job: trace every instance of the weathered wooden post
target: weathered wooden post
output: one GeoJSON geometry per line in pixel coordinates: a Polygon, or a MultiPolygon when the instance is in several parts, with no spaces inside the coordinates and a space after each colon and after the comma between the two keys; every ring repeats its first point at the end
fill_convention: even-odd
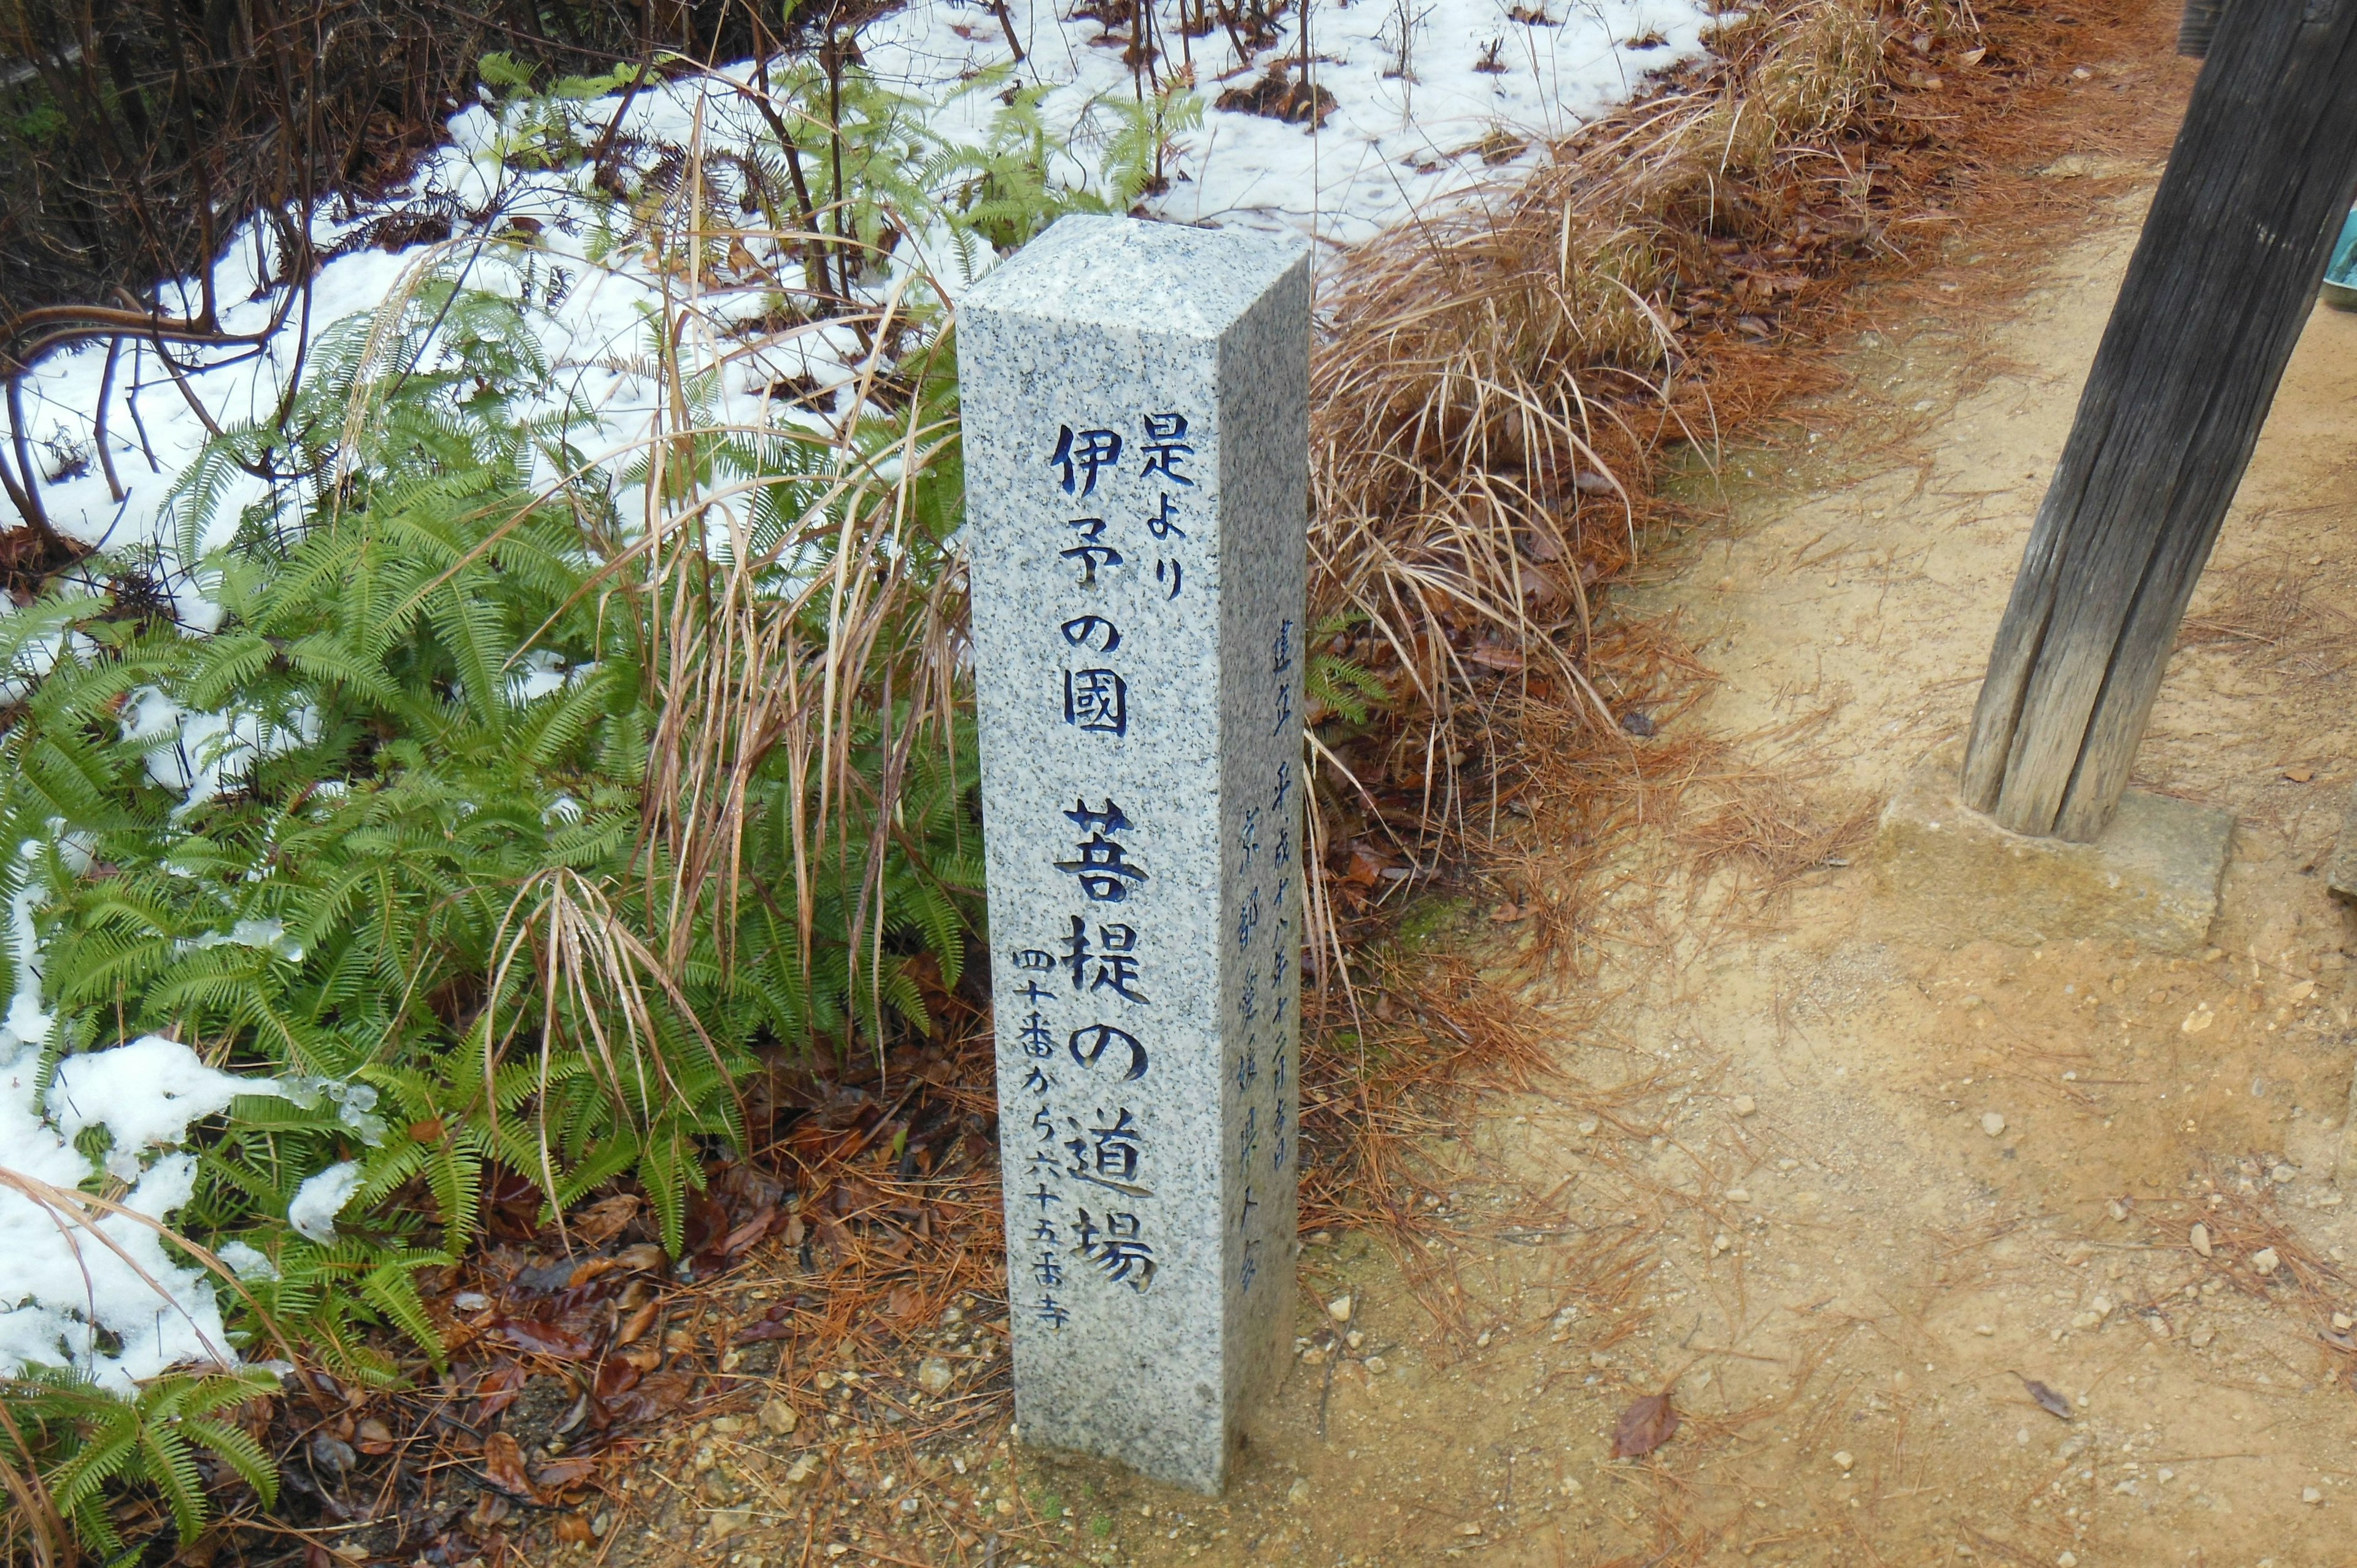
{"type": "Polygon", "coordinates": [[[1962,800],[2017,832],[2092,842],[2120,799],[2186,605],[2241,478],[2281,376],[2313,304],[2331,240],[2357,187],[2357,0],[2230,0],[2220,10],[2202,70],[2033,530],[1991,656],[1962,768],[1962,800]]]}
{"type": "Polygon", "coordinates": [[[1306,555],[1309,286],[1301,248],[1265,238],[1107,218],[1067,217],[1002,265],[963,302],[958,326],[1017,1412],[1025,1440],[1116,1458],[1158,1478],[1216,1492],[1243,1411],[1280,1373],[1291,1335],[1296,1221],[1297,961],[1302,931],[1300,727],[1306,555]]]}

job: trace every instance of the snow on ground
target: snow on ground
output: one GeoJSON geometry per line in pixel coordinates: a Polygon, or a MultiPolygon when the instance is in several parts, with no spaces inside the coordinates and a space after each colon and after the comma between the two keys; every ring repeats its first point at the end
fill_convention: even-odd
{"type": "MultiPolygon", "coordinates": [[[[1312,79],[1337,102],[1321,128],[1212,108],[1174,151],[1170,188],[1147,206],[1171,220],[1289,231],[1331,244],[1355,244],[1539,156],[1535,147],[1626,98],[1645,74],[1696,54],[1707,15],[1691,0],[1543,0],[1543,7],[1499,0],[1361,0],[1312,8],[1312,79]]],[[[297,361],[296,341],[391,297],[428,247],[419,243],[393,252],[363,246],[336,256],[317,273],[307,306],[265,347],[188,351],[178,378],[148,343],[124,345],[107,400],[106,446],[124,498],[117,500],[94,448],[106,353],[97,345],[48,356],[26,379],[27,423],[51,519],[69,534],[117,550],[173,537],[163,499],[209,435],[197,403],[221,426],[269,419],[297,361]]],[[[521,258],[493,251],[452,257],[471,285],[523,296],[537,308],[560,387],[600,412],[598,450],[619,452],[643,436],[656,400],[640,366],[666,286],[635,254],[591,261],[584,249],[601,224],[587,169],[521,173],[500,161],[521,133],[522,113],[475,106],[452,118],[448,143],[423,162],[408,188],[370,210],[315,219],[317,241],[330,250],[399,200],[431,192],[544,224],[542,248],[521,258]]],[[[1123,31],[1065,17],[1055,5],[1007,0],[1027,59],[1015,65],[995,16],[978,5],[919,0],[863,30],[861,52],[877,81],[925,104],[920,132],[958,145],[983,144],[999,106],[991,70],[1052,87],[1041,108],[1064,180],[1092,176],[1119,122],[1109,107],[1134,96],[1123,31]]],[[[716,146],[756,138],[763,122],[719,82],[683,81],[636,95],[623,128],[641,137],[716,146]]],[[[845,333],[818,329],[779,357],[737,356],[728,417],[767,418],[757,389],[775,377],[808,373],[825,385],[851,375],[856,352],[845,333]]],[[[230,247],[216,279],[225,331],[259,334],[286,303],[284,288],[269,286],[271,241],[252,225],[230,247]]],[[[1205,102],[1297,50],[1286,36],[1243,68],[1222,30],[1184,44],[1205,102]]],[[[927,257],[949,293],[963,285],[958,261],[937,244],[927,257]]],[[[617,107],[608,99],[577,106],[579,123],[602,126],[617,107]]],[[[235,504],[264,499],[269,487],[249,476],[232,492],[235,504]]],[[[212,538],[184,541],[200,554],[237,516],[229,504],[212,538]]],[[[758,289],[734,302],[743,315],[759,310],[758,289]]],[[[716,305],[716,334],[732,307],[716,305]]]]}
{"type": "Polygon", "coordinates": [[[167,1255],[151,1222],[165,1223],[193,1194],[197,1162],[186,1152],[156,1152],[184,1140],[189,1122],[224,1111],[235,1095],[274,1092],[275,1083],[220,1073],[204,1066],[187,1045],[150,1036],[108,1050],[69,1058],[59,1065],[46,1100],[50,1114],[45,1122],[35,1107],[38,1047],[22,1044],[0,1069],[0,1257],[6,1260],[5,1284],[0,1284],[0,1375],[16,1374],[29,1362],[76,1369],[118,1394],[177,1364],[236,1360],[207,1274],[167,1255]],[[36,1183],[72,1195],[92,1168],[71,1140],[91,1126],[104,1126],[113,1141],[106,1169],[131,1184],[116,1199],[124,1211],[98,1219],[93,1236],[60,1200],[43,1197],[36,1183]]]}
{"type": "MultiPolygon", "coordinates": [[[[1483,157],[1559,135],[1628,97],[1646,73],[1697,53],[1706,15],[1688,0],[1360,0],[1312,8],[1311,79],[1337,101],[1320,130],[1246,113],[1212,110],[1178,163],[1175,187],[1151,206],[1172,220],[1293,231],[1352,245],[1498,173],[1483,157]]],[[[880,19],[862,32],[862,52],[879,76],[936,97],[983,69],[1012,63],[1002,32],[987,9],[921,3],[880,19]]],[[[1128,32],[1060,16],[1057,7],[1011,0],[1011,16],[1028,57],[1017,78],[1060,84],[1047,104],[1051,124],[1079,125],[1090,102],[1130,98],[1135,90],[1123,55],[1128,32]]],[[[1239,73],[1234,46],[1220,29],[1186,43],[1199,89],[1209,102],[1225,87],[1249,85],[1258,70],[1239,73]]],[[[988,101],[966,98],[949,110],[971,136],[988,101]]],[[[1257,61],[1295,58],[1298,35],[1289,35],[1257,61]]]]}
{"type": "MultiPolygon", "coordinates": [[[[27,432],[52,522],[70,534],[118,553],[156,549],[187,624],[209,627],[215,614],[189,566],[224,542],[242,506],[300,506],[307,489],[240,475],[204,535],[167,503],[215,424],[266,424],[321,333],[401,295],[428,262],[526,305],[554,369],[550,407],[572,399],[596,413],[578,444],[594,456],[623,457],[646,438],[662,403],[652,373],[652,327],[688,298],[690,357],[721,371],[720,417],[760,424],[782,416],[766,389],[783,378],[838,385],[859,371],[856,338],[826,322],[751,350],[728,329],[767,308],[763,264],[719,280],[665,272],[637,249],[608,250],[610,217],[586,168],[526,170],[510,157],[545,104],[467,108],[405,188],[371,209],[314,216],[315,241],[330,252],[401,201],[439,195],[498,230],[522,217],[541,225],[533,246],[349,247],[317,272],[307,300],[288,301],[262,225],[244,229],[215,273],[224,331],[267,339],[242,347],[177,349],[168,368],[154,344],[124,342],[110,380],[102,345],[48,355],[24,378],[27,432]]],[[[1627,97],[1644,74],[1694,55],[1707,16],[1690,0],[1361,0],[1313,9],[1311,80],[1336,101],[1321,128],[1215,108],[1171,150],[1169,188],[1147,205],[1170,220],[1291,231],[1329,247],[1361,243],[1539,155],[1534,148],[1627,97]]],[[[221,1318],[205,1275],[167,1258],[152,1230],[119,1215],[98,1227],[122,1255],[22,1189],[0,1188],[0,1371],[64,1358],[120,1390],[178,1361],[224,1358],[221,1318]],[[120,1337],[119,1354],[102,1349],[93,1324],[120,1337]]],[[[1125,34],[1027,0],[1007,0],[1027,59],[1014,63],[995,15],[978,5],[918,0],[864,29],[861,52],[877,82],[912,100],[910,140],[974,147],[989,140],[1006,81],[1050,86],[1040,108],[1061,181],[1095,182],[1133,86],[1125,34]]],[[[0,1168],[70,1190],[92,1173],[70,1139],[87,1125],[107,1124],[126,1208],[158,1221],[188,1200],[195,1167],[185,1153],[156,1154],[238,1093],[276,1087],[211,1072],[183,1046],[153,1036],[66,1063],[40,1116],[33,1091],[45,1035],[37,973],[27,965],[0,1038],[0,1168]]],[[[138,693],[125,710],[129,734],[156,741],[155,778],[195,800],[211,792],[228,751],[262,743],[231,716],[185,714],[157,693],[138,693]]],[[[648,142],[722,147],[759,138],[764,123],[728,84],[741,69],[710,81],[673,81],[633,97],[622,129],[648,142]]],[[[1204,38],[1160,40],[1185,57],[1206,103],[1298,51],[1287,36],[1247,63],[1217,29],[1204,38]]],[[[324,1238],[351,1191],[341,1166],[305,1186],[296,1228],[324,1238]]],[[[969,263],[941,232],[915,243],[942,292],[955,296],[969,263]]],[[[573,106],[576,125],[602,126],[619,109],[612,98],[573,106]]],[[[192,284],[161,289],[167,311],[194,305],[192,284]]],[[[10,912],[29,948],[24,896],[10,912]]],[[[238,929],[218,940],[262,942],[271,935],[238,929]]],[[[365,1102],[346,1105],[368,1131],[365,1102]]],[[[242,1247],[232,1264],[263,1266],[242,1247]]]]}

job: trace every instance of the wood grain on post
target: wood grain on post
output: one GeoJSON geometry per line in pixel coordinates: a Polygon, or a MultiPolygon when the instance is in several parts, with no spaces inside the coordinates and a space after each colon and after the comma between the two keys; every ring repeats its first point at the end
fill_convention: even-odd
{"type": "Polygon", "coordinates": [[[2221,8],[2214,38],[2086,383],[2067,443],[2037,518],[1993,650],[1971,729],[1962,779],[1963,800],[2017,832],[2088,842],[2100,832],[2120,798],[2182,615],[2315,297],[2332,238],[2357,191],[2357,0],[2233,0],[2221,8]]]}

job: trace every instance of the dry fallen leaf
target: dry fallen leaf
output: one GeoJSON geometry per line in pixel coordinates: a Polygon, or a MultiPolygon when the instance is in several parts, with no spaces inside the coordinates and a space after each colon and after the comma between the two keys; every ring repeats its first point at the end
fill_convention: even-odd
{"type": "Polygon", "coordinates": [[[621,1231],[636,1215],[640,1200],[633,1194],[616,1194],[589,1206],[572,1220],[572,1230],[590,1246],[602,1246],[621,1231]]]}
{"type": "Polygon", "coordinates": [[[533,1477],[536,1486],[550,1494],[581,1484],[596,1475],[598,1466],[597,1458],[593,1455],[555,1459],[539,1468],[533,1477]]]}
{"type": "Polygon", "coordinates": [[[521,1445],[513,1436],[503,1432],[491,1434],[485,1441],[481,1458],[485,1478],[494,1487],[504,1492],[537,1502],[540,1496],[525,1469],[521,1445]]]}
{"type": "Polygon", "coordinates": [[[648,1300],[633,1312],[621,1325],[615,1335],[612,1343],[616,1348],[628,1347],[641,1338],[653,1325],[660,1312],[662,1303],[658,1300],[648,1300]]]}
{"type": "Polygon", "coordinates": [[[1615,1428],[1612,1452],[1615,1458],[1641,1457],[1651,1453],[1667,1442],[1678,1430],[1682,1421],[1672,1403],[1668,1391],[1638,1398],[1623,1411],[1615,1428]]]}
{"type": "Polygon", "coordinates": [[[2020,1379],[2028,1394],[2044,1410],[2060,1419],[2067,1421],[2072,1419],[2072,1408],[2067,1399],[2048,1385],[2022,1375],[2017,1371],[2014,1375],[2020,1379]]]}

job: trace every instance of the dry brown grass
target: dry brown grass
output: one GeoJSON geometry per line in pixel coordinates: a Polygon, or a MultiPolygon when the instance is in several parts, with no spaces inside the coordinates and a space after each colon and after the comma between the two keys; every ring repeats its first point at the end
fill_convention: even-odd
{"type": "Polygon", "coordinates": [[[2333,682],[2357,662],[2357,619],[2330,602],[2310,568],[2275,570],[2212,566],[2204,605],[2183,620],[2179,647],[2221,646],[2296,683],[2312,685],[2333,682]]]}

